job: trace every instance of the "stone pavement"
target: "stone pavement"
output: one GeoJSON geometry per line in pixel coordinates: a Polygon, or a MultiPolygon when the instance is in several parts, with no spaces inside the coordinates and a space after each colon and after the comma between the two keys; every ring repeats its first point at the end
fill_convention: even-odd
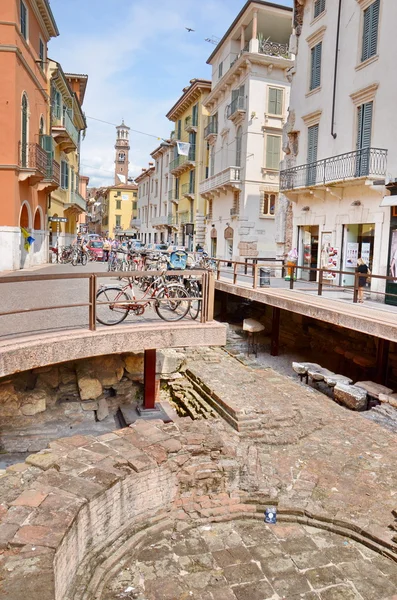
{"type": "Polygon", "coordinates": [[[192,528],[186,524],[176,529],[171,527],[157,536],[148,536],[143,546],[127,555],[122,562],[122,567],[107,585],[101,600],[129,599],[146,600],[252,600],[389,600],[394,597],[397,586],[397,571],[388,560],[360,545],[337,535],[307,526],[285,524],[269,525],[260,522],[242,520],[226,523],[218,523],[192,528]]]}

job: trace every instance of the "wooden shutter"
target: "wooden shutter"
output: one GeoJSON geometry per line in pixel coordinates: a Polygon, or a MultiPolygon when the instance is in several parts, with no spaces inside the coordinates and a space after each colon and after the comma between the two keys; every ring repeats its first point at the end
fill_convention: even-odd
{"type": "Polygon", "coordinates": [[[379,18],[380,0],[375,0],[375,2],[368,7],[364,12],[363,27],[362,56],[361,58],[362,62],[377,54],[378,27],[379,23],[379,18]]]}
{"type": "Polygon", "coordinates": [[[308,146],[307,163],[313,163],[317,161],[318,137],[319,127],[318,123],[308,128],[308,146]]]}
{"type": "Polygon", "coordinates": [[[315,0],[314,7],[314,18],[315,18],[321,14],[325,9],[325,0],[315,0]]]}
{"type": "Polygon", "coordinates": [[[280,115],[282,114],[283,94],[283,90],[275,88],[269,88],[269,101],[268,110],[269,114],[280,115]]]}
{"type": "Polygon", "coordinates": [[[322,42],[321,42],[311,49],[311,83],[310,88],[311,90],[315,89],[320,86],[321,82],[321,69],[322,47],[322,42]]]}
{"type": "Polygon", "coordinates": [[[280,136],[267,135],[266,154],[266,167],[275,170],[279,170],[280,158],[281,140],[280,136]]]}
{"type": "Polygon", "coordinates": [[[372,121],[373,107],[373,103],[371,102],[362,105],[358,107],[358,115],[357,138],[357,149],[366,148],[370,148],[371,144],[372,121]]]}
{"type": "Polygon", "coordinates": [[[40,143],[42,147],[47,153],[47,176],[49,177],[52,173],[54,154],[54,144],[52,136],[48,135],[40,135],[40,143]]]}
{"type": "Polygon", "coordinates": [[[192,125],[195,126],[198,124],[198,106],[199,105],[195,104],[192,109],[192,125]]]}

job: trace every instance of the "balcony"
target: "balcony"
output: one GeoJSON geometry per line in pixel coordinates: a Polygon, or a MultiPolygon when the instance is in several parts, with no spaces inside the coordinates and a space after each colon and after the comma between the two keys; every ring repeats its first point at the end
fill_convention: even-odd
{"type": "Polygon", "coordinates": [[[69,201],[65,202],[65,207],[66,209],[73,208],[77,208],[82,211],[86,213],[86,201],[79,193],[75,191],[71,191],[69,199],[69,201]]]}
{"type": "Polygon", "coordinates": [[[204,129],[204,138],[211,143],[212,140],[217,137],[218,131],[218,121],[216,120],[212,121],[212,119],[204,129]]]}
{"type": "Polygon", "coordinates": [[[387,150],[375,148],[366,148],[332,157],[315,162],[290,168],[280,172],[280,191],[290,191],[297,190],[309,187],[326,187],[332,184],[340,184],[346,182],[350,182],[354,183],[357,179],[370,179],[385,178],[387,170],[387,150]]]}
{"type": "Polygon", "coordinates": [[[162,228],[168,225],[168,215],[164,215],[166,216],[162,216],[156,217],[151,219],[151,223],[153,227],[158,228],[162,228]]]}
{"type": "Polygon", "coordinates": [[[178,203],[179,199],[179,195],[175,189],[170,189],[168,192],[168,200],[175,203],[178,203]]]}
{"type": "Polygon", "coordinates": [[[38,143],[25,143],[19,142],[19,165],[20,169],[18,178],[20,182],[28,180],[29,185],[34,185],[46,178],[47,172],[48,154],[38,143]]]}
{"type": "Polygon", "coordinates": [[[46,153],[47,155],[47,169],[45,178],[38,184],[38,191],[47,190],[48,193],[55,190],[60,186],[60,167],[59,163],[52,159],[50,154],[46,153]]]}
{"type": "Polygon", "coordinates": [[[141,219],[135,218],[133,218],[130,223],[130,227],[133,229],[139,229],[142,223],[141,219]]]}
{"type": "Polygon", "coordinates": [[[179,229],[178,214],[174,215],[168,215],[167,219],[168,223],[168,226],[173,229],[177,230],[179,229]]]}
{"type": "Polygon", "coordinates": [[[289,43],[281,43],[273,42],[269,40],[264,40],[259,43],[259,53],[264,54],[268,56],[278,57],[287,59],[291,58],[289,50],[289,43]]]}
{"type": "Polygon", "coordinates": [[[193,199],[194,199],[195,190],[194,189],[194,184],[193,184],[189,182],[182,185],[182,195],[185,197],[189,197],[193,199]]]}
{"type": "Polygon", "coordinates": [[[59,145],[61,150],[67,154],[77,149],[79,137],[79,133],[68,113],[65,113],[63,116],[59,117],[53,114],[53,120],[51,129],[54,140],[59,145]]]}
{"type": "Polygon", "coordinates": [[[183,211],[178,214],[180,223],[182,225],[190,223],[192,224],[194,223],[194,219],[193,216],[190,211],[183,211]]]}
{"type": "Polygon", "coordinates": [[[219,173],[208,178],[200,183],[199,188],[199,194],[213,196],[215,193],[226,192],[229,190],[241,190],[241,180],[240,167],[228,167],[228,168],[219,173]]]}
{"type": "Polygon", "coordinates": [[[197,132],[198,124],[198,116],[197,114],[195,115],[186,117],[185,121],[184,126],[185,131],[191,133],[193,132],[197,132]]]}
{"type": "Polygon", "coordinates": [[[246,98],[242,96],[237,96],[227,107],[227,118],[233,121],[234,123],[245,115],[246,111],[246,98]]]}
{"type": "Polygon", "coordinates": [[[190,147],[188,156],[180,155],[175,158],[170,164],[170,172],[176,176],[191,168],[195,166],[196,154],[196,145],[192,144],[190,147]]]}

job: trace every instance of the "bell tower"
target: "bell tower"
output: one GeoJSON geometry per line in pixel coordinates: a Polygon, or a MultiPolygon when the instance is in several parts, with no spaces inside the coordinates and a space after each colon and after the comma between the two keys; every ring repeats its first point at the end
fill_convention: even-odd
{"type": "Polygon", "coordinates": [[[130,145],[129,144],[129,134],[130,128],[126,126],[123,120],[121,125],[116,127],[117,133],[117,137],[115,147],[116,152],[115,161],[115,186],[121,183],[128,184],[129,156],[130,145]]]}

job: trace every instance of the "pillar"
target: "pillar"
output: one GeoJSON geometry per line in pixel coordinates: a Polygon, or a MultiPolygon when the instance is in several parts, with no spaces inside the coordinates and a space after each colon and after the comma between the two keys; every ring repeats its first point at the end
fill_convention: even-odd
{"type": "Polygon", "coordinates": [[[251,38],[249,51],[251,52],[255,52],[255,53],[259,52],[259,42],[257,37],[258,31],[258,10],[255,10],[253,14],[252,29],[252,36],[251,38]]]}
{"type": "Polygon", "coordinates": [[[155,409],[156,393],[156,350],[154,349],[144,350],[144,410],[151,410],[155,409]]]}
{"type": "Polygon", "coordinates": [[[241,30],[240,47],[241,52],[244,49],[245,45],[245,31],[246,27],[245,26],[241,26],[241,30]]]}
{"type": "Polygon", "coordinates": [[[280,315],[281,311],[279,307],[273,307],[272,312],[272,320],[271,343],[271,356],[279,356],[279,345],[280,323],[280,315]]]}
{"type": "Polygon", "coordinates": [[[389,350],[391,341],[379,338],[378,341],[376,360],[376,382],[382,385],[387,385],[388,368],[389,350]]]}

